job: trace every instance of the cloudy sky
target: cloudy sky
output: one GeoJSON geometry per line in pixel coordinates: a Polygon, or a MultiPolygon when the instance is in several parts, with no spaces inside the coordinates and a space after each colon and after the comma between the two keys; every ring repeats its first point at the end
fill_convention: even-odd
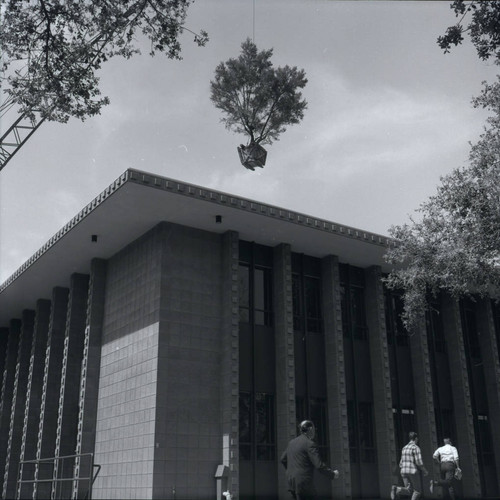
{"type": "MultiPolygon", "coordinates": [[[[476,141],[484,124],[485,112],[473,109],[469,100],[480,92],[482,80],[493,80],[497,67],[479,60],[469,42],[445,56],[435,41],[455,19],[447,1],[224,0],[198,0],[189,8],[187,26],[193,30],[206,29],[211,39],[205,48],[198,48],[190,36],[183,37],[183,61],[172,61],[160,55],[150,59],[146,46],[143,54],[128,61],[110,60],[101,72],[101,88],[112,101],[100,116],[81,122],[74,119],[66,124],[44,123],[0,174],[0,283],[5,280],[62,226],[127,168],[135,168],[283,207],[385,235],[391,225],[404,223],[412,212],[434,192],[441,176],[466,163],[470,141],[476,141]],[[245,138],[226,130],[220,122],[221,115],[209,100],[209,84],[218,63],[239,55],[241,42],[252,36],[259,49],[274,48],[273,65],[303,67],[309,81],[303,93],[309,105],[302,122],[289,128],[268,150],[267,166],[252,173],[240,165],[236,148],[245,138]]],[[[15,113],[5,117],[1,125],[3,131],[16,119],[15,113]]]]}

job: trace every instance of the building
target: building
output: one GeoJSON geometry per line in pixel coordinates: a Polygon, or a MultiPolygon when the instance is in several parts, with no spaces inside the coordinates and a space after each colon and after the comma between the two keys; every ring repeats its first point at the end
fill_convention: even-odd
{"type": "Polygon", "coordinates": [[[381,279],[389,270],[382,257],[390,241],[385,237],[228,194],[129,169],[55,235],[0,287],[0,478],[3,498],[84,498],[91,478],[101,466],[93,487],[93,498],[215,499],[226,488],[238,499],[287,499],[285,476],[278,459],[302,418],[313,418],[318,428],[318,444],[326,459],[342,473],[334,483],[319,481],[320,491],[335,498],[388,498],[400,452],[409,430],[417,430],[425,461],[431,470],[431,453],[449,435],[458,446],[463,470],[462,496],[469,499],[498,496],[500,471],[500,368],[498,352],[500,312],[490,301],[456,302],[445,296],[435,301],[421,330],[409,336],[400,325],[401,300],[397,293],[385,289],[381,279]]]}

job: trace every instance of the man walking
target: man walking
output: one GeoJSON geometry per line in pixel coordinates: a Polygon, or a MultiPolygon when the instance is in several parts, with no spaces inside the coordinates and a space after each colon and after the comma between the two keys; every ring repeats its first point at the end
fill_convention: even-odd
{"type": "Polygon", "coordinates": [[[399,466],[400,468],[400,473],[404,483],[404,487],[393,485],[391,488],[390,498],[393,500],[402,496],[411,496],[411,500],[416,500],[421,497],[422,491],[420,477],[420,470],[426,477],[428,473],[423,463],[420,449],[417,444],[418,442],[418,436],[416,432],[409,432],[409,442],[402,450],[402,454],[399,466]]]}
{"type": "Polygon", "coordinates": [[[444,445],[436,450],[433,455],[433,459],[440,464],[440,468],[441,480],[430,480],[430,490],[432,494],[434,490],[434,486],[441,486],[443,489],[443,493],[447,488],[451,500],[455,500],[455,495],[452,483],[456,469],[459,465],[459,458],[457,448],[453,446],[451,441],[448,437],[443,440],[444,445]]]}
{"type": "Polygon", "coordinates": [[[291,440],[281,457],[281,462],[286,471],[288,483],[288,488],[292,496],[296,500],[312,500],[316,498],[316,491],[313,482],[313,474],[315,469],[333,479],[339,476],[338,470],[332,470],[321,460],[317,446],[313,440],[315,435],[315,427],[312,421],[306,420],[300,424],[299,428],[300,432],[299,436],[291,440]]]}

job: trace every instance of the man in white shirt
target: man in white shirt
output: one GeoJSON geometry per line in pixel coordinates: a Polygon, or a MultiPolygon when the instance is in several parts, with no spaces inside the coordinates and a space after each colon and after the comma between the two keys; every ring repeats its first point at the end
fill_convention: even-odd
{"type": "Polygon", "coordinates": [[[430,490],[432,495],[434,486],[440,486],[444,489],[447,489],[452,500],[455,500],[455,495],[452,483],[456,469],[459,465],[459,458],[457,449],[453,446],[449,438],[443,439],[444,445],[436,450],[433,455],[433,459],[440,464],[441,480],[430,480],[430,490]]]}

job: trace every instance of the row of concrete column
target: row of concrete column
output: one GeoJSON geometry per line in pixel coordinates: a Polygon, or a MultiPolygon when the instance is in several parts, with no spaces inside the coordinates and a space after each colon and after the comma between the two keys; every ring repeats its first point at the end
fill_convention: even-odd
{"type": "Polygon", "coordinates": [[[104,261],[96,259],[92,261],[90,275],[72,274],[69,287],[54,287],[51,299],[39,299],[34,310],[23,310],[21,318],[11,320],[9,328],[0,329],[0,375],[1,379],[0,410],[0,481],[2,498],[75,498],[89,487],[88,480],[52,482],[53,478],[73,478],[75,473],[81,477],[91,476],[91,458],[43,461],[36,465],[27,461],[92,453],[94,448],[96,407],[100,361],[100,341],[103,312],[106,265],[104,261]],[[31,482],[17,483],[21,464],[23,479],[31,482]]]}
{"type": "MultiPolygon", "coordinates": [[[[341,478],[333,483],[332,492],[335,498],[350,498],[352,494],[350,467],[345,372],[340,293],[339,262],[337,256],[328,256],[322,259],[322,292],[328,400],[328,409],[331,463],[342,471],[341,478]]],[[[388,497],[397,467],[397,454],[394,427],[389,352],[387,342],[382,274],[380,267],[375,266],[365,269],[365,302],[369,336],[374,408],[374,425],[376,434],[378,477],[381,498],[388,497]]],[[[296,436],[293,327],[291,285],[291,246],[283,244],[275,248],[274,272],[277,398],[277,449],[284,450],[289,439],[296,436]]],[[[461,463],[464,475],[463,493],[466,498],[481,498],[481,487],[473,418],[464,347],[464,340],[458,302],[448,297],[444,301],[442,310],[452,382],[454,412],[460,443],[461,463]]],[[[415,393],[415,415],[419,430],[420,446],[431,470],[430,456],[440,444],[437,440],[430,362],[425,323],[410,338],[410,345],[415,393]]],[[[494,450],[500,450],[500,369],[491,304],[486,299],[478,304],[484,368],[487,382],[488,400],[494,450]]],[[[280,498],[286,498],[285,474],[279,473],[279,486],[280,498]]],[[[496,457],[497,471],[500,478],[500,457],[496,457]]]]}
{"type": "MultiPolygon", "coordinates": [[[[106,271],[106,261],[92,260],[90,275],[73,274],[69,288],[55,287],[51,299],[39,299],[34,310],[25,310],[21,318],[13,319],[8,328],[0,329],[0,484],[3,498],[82,497],[89,483],[69,481],[62,491],[56,491],[52,478],[58,473],[61,477],[92,476],[91,462],[80,459],[46,465],[23,467],[27,478],[48,481],[22,484],[18,489],[17,478],[20,461],[92,453],[94,448],[106,271]]],[[[333,483],[334,498],[350,498],[352,494],[350,467],[345,368],[340,293],[339,263],[336,255],[322,258],[322,291],[331,463],[342,471],[341,478],[333,483]]],[[[393,421],[389,358],[385,325],[385,309],[380,267],[365,269],[365,294],[372,374],[378,473],[381,497],[387,496],[393,481],[397,454],[393,421]]],[[[223,460],[229,469],[228,488],[238,495],[238,294],[238,234],[229,231],[223,237],[223,313],[221,334],[224,338],[222,357],[221,396],[222,434],[226,437],[223,460]]],[[[274,307],[275,315],[277,450],[284,450],[288,441],[296,435],[295,402],[295,369],[293,317],[291,247],[287,243],[274,247],[274,307]]],[[[461,440],[460,455],[464,472],[463,493],[466,498],[480,498],[481,489],[462,328],[457,302],[446,297],[442,310],[453,389],[453,404],[457,430],[461,440]]],[[[429,353],[425,325],[410,340],[417,420],[422,451],[425,457],[430,457],[437,444],[429,353]]],[[[485,300],[477,305],[494,449],[500,450],[500,370],[491,305],[485,300]]],[[[280,495],[286,496],[285,475],[280,470],[278,477],[280,495]]]]}

